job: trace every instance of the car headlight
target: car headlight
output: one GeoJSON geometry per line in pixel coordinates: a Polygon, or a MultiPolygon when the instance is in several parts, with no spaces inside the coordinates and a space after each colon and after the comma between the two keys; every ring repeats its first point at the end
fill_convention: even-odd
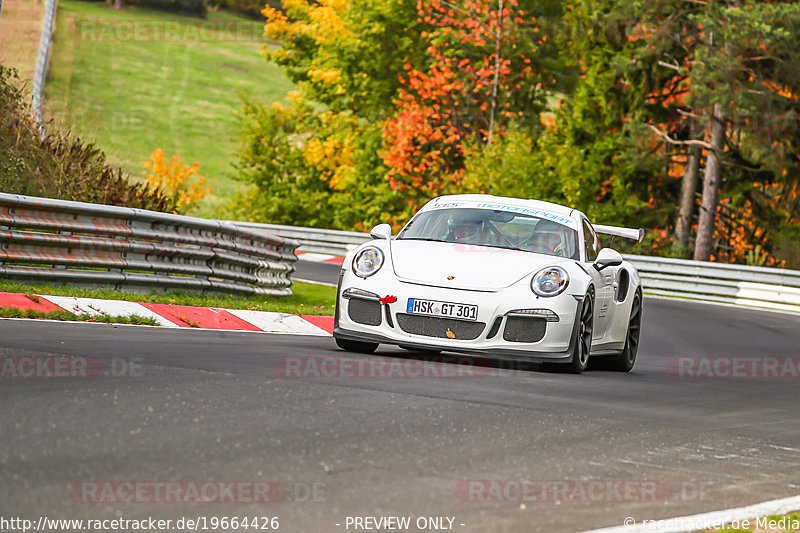
{"type": "Polygon", "coordinates": [[[568,273],[563,269],[559,267],[547,267],[536,273],[531,282],[531,288],[535,294],[544,297],[550,297],[558,295],[567,288],[569,281],[568,273]]]}
{"type": "Polygon", "coordinates": [[[375,247],[367,247],[356,254],[353,260],[352,267],[353,272],[359,277],[366,278],[378,272],[384,263],[384,255],[382,251],[375,247]]]}

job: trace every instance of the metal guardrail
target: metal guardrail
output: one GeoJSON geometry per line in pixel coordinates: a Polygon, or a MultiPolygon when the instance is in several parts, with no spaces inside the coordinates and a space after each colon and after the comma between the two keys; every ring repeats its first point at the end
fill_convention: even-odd
{"type": "Polygon", "coordinates": [[[681,297],[786,311],[800,312],[800,271],[761,267],[642,256],[626,256],[639,270],[646,294],[681,297]]]}
{"type": "Polygon", "coordinates": [[[137,209],[24,196],[0,193],[0,277],[23,278],[93,286],[101,285],[135,291],[180,290],[283,295],[291,294],[291,276],[296,258],[294,251],[300,243],[268,232],[243,229],[230,223],[137,209]]]}
{"type": "Polygon", "coordinates": [[[43,128],[43,120],[42,109],[44,88],[49,61],[49,57],[55,23],[56,0],[47,0],[35,67],[33,85],[32,105],[35,117],[40,128],[43,128]]]}
{"type": "Polygon", "coordinates": [[[363,233],[288,226],[281,225],[230,221],[240,227],[256,231],[268,231],[284,237],[298,240],[301,244],[298,251],[338,255],[344,255],[361,244],[371,239],[370,234],[363,233]]]}
{"type": "MultiPolygon", "coordinates": [[[[640,273],[646,294],[679,297],[796,312],[800,312],[800,271],[665,258],[636,255],[625,255],[626,259],[635,265],[640,273]]],[[[238,222],[234,224],[253,229],[264,229],[301,241],[300,251],[342,255],[370,239],[369,234],[287,226],[238,222]]]]}

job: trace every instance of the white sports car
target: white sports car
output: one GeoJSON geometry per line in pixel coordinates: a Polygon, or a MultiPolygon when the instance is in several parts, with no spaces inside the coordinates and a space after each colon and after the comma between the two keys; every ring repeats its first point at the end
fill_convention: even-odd
{"type": "Polygon", "coordinates": [[[642,309],[642,288],[637,269],[612,248],[600,248],[597,234],[626,238],[641,242],[644,230],[592,225],[584,214],[571,208],[540,201],[480,195],[455,195],[435,198],[422,207],[394,239],[389,224],[377,225],[370,234],[374,239],[347,254],[339,279],[334,334],[337,345],[346,350],[372,354],[380,344],[392,344],[411,350],[456,352],[495,359],[563,364],[559,368],[578,374],[586,368],[590,356],[606,356],[614,370],[629,371],[634,365],[638,348],[642,309]]]}

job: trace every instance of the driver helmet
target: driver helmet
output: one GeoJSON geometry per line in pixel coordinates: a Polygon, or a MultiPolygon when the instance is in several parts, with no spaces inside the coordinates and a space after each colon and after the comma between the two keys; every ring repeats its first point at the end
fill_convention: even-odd
{"type": "Polygon", "coordinates": [[[454,212],[448,219],[448,231],[450,236],[454,239],[458,241],[466,240],[474,238],[482,230],[482,219],[474,213],[464,212],[465,213],[454,212]]]}
{"type": "Polygon", "coordinates": [[[553,254],[559,250],[565,251],[566,244],[566,239],[563,226],[555,222],[547,220],[541,220],[535,227],[532,236],[531,242],[533,251],[541,253],[553,254]]]}

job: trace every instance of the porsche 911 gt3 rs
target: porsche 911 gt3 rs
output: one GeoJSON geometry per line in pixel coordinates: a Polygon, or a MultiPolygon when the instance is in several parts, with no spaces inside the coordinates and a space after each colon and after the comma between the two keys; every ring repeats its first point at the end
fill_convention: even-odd
{"type": "Polygon", "coordinates": [[[561,364],[563,370],[580,374],[587,366],[590,356],[605,356],[614,370],[629,371],[636,361],[642,313],[642,287],[637,269],[612,248],[600,248],[598,234],[630,239],[641,242],[644,230],[591,224],[584,214],[574,209],[542,201],[479,195],[455,195],[435,198],[426,204],[393,239],[389,224],[377,225],[370,234],[375,239],[356,248],[346,256],[338,283],[334,337],[340,349],[371,354],[383,343],[413,350],[449,351],[490,358],[561,364]]]}

